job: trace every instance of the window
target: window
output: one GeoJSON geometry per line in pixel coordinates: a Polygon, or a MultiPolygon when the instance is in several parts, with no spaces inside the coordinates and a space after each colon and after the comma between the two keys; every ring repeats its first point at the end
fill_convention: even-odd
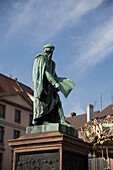
{"type": "Polygon", "coordinates": [[[29,126],[32,126],[32,123],[33,115],[30,114],[29,117],[29,126]]]}
{"type": "Polygon", "coordinates": [[[22,113],[18,110],[15,110],[15,122],[20,123],[20,113],[22,113]]]}
{"type": "Polygon", "coordinates": [[[1,118],[5,118],[5,106],[0,104],[0,116],[1,118]]]}
{"type": "Polygon", "coordinates": [[[16,139],[20,137],[20,131],[14,130],[14,135],[13,139],[16,139]]]}
{"type": "Polygon", "coordinates": [[[0,127],[0,143],[3,143],[3,138],[4,128],[2,127],[0,127]]]}

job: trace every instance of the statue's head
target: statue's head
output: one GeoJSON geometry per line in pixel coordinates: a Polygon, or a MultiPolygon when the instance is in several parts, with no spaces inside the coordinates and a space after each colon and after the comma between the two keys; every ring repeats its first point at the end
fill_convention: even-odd
{"type": "Polygon", "coordinates": [[[43,47],[43,48],[45,56],[49,58],[50,59],[51,59],[53,52],[55,48],[52,44],[48,44],[43,47]]]}

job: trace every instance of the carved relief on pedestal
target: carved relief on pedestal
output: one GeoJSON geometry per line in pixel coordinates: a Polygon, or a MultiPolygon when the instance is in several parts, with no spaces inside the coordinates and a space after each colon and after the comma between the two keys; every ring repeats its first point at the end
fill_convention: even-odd
{"type": "Polygon", "coordinates": [[[41,152],[43,153],[39,152],[41,153],[31,152],[33,153],[28,152],[24,154],[20,154],[20,155],[18,154],[16,158],[18,159],[17,163],[16,164],[16,168],[17,166],[16,170],[59,170],[60,165],[59,154],[58,149],[56,153],[56,151],[54,152],[50,152],[50,151],[48,152],[44,151],[47,153],[41,152]]]}

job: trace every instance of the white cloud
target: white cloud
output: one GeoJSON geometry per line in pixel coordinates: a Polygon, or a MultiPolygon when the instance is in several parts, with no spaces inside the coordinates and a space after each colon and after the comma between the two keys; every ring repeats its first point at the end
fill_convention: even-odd
{"type": "Polygon", "coordinates": [[[113,51],[113,18],[101,24],[90,33],[90,31],[87,37],[84,37],[84,39],[80,40],[79,44],[78,53],[78,60],[75,61],[74,65],[75,65],[77,69],[78,67],[82,69],[79,69],[80,72],[78,73],[82,73],[92,66],[95,65],[107,57],[109,57],[109,53],[113,51]]]}
{"type": "Polygon", "coordinates": [[[78,115],[82,113],[85,113],[85,111],[81,108],[80,103],[77,103],[74,107],[73,109],[76,114],[77,112],[77,116],[78,115]]]}
{"type": "Polygon", "coordinates": [[[85,15],[87,12],[96,8],[101,4],[103,0],[92,0],[94,1],[88,0],[69,0],[71,1],[67,0],[56,1],[56,0],[47,2],[46,0],[41,1],[39,0],[28,0],[27,3],[20,3],[16,3],[13,5],[14,15],[11,21],[11,25],[9,25],[8,31],[5,37],[7,39],[12,38],[10,37],[15,37],[15,35],[19,36],[19,35],[31,38],[31,43],[34,38],[34,41],[40,41],[40,39],[45,41],[49,39],[54,36],[65,27],[69,27],[75,23],[77,23],[83,15],[85,15]]]}

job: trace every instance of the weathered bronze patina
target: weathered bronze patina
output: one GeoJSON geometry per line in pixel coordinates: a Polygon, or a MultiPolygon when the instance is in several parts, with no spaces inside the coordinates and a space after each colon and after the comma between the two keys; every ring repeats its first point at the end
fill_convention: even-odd
{"type": "Polygon", "coordinates": [[[34,111],[33,124],[38,125],[44,124],[45,122],[52,123],[58,123],[60,120],[60,123],[67,126],[72,126],[65,121],[64,117],[64,113],[62,107],[62,106],[58,93],[58,91],[61,91],[64,95],[66,98],[72,89],[73,89],[74,85],[71,80],[64,78],[59,78],[56,73],[55,70],[55,63],[52,59],[52,55],[55,48],[53,45],[49,44],[48,44],[43,47],[44,53],[41,53],[37,55],[34,62],[33,70],[33,74],[34,92],[34,111]]]}

